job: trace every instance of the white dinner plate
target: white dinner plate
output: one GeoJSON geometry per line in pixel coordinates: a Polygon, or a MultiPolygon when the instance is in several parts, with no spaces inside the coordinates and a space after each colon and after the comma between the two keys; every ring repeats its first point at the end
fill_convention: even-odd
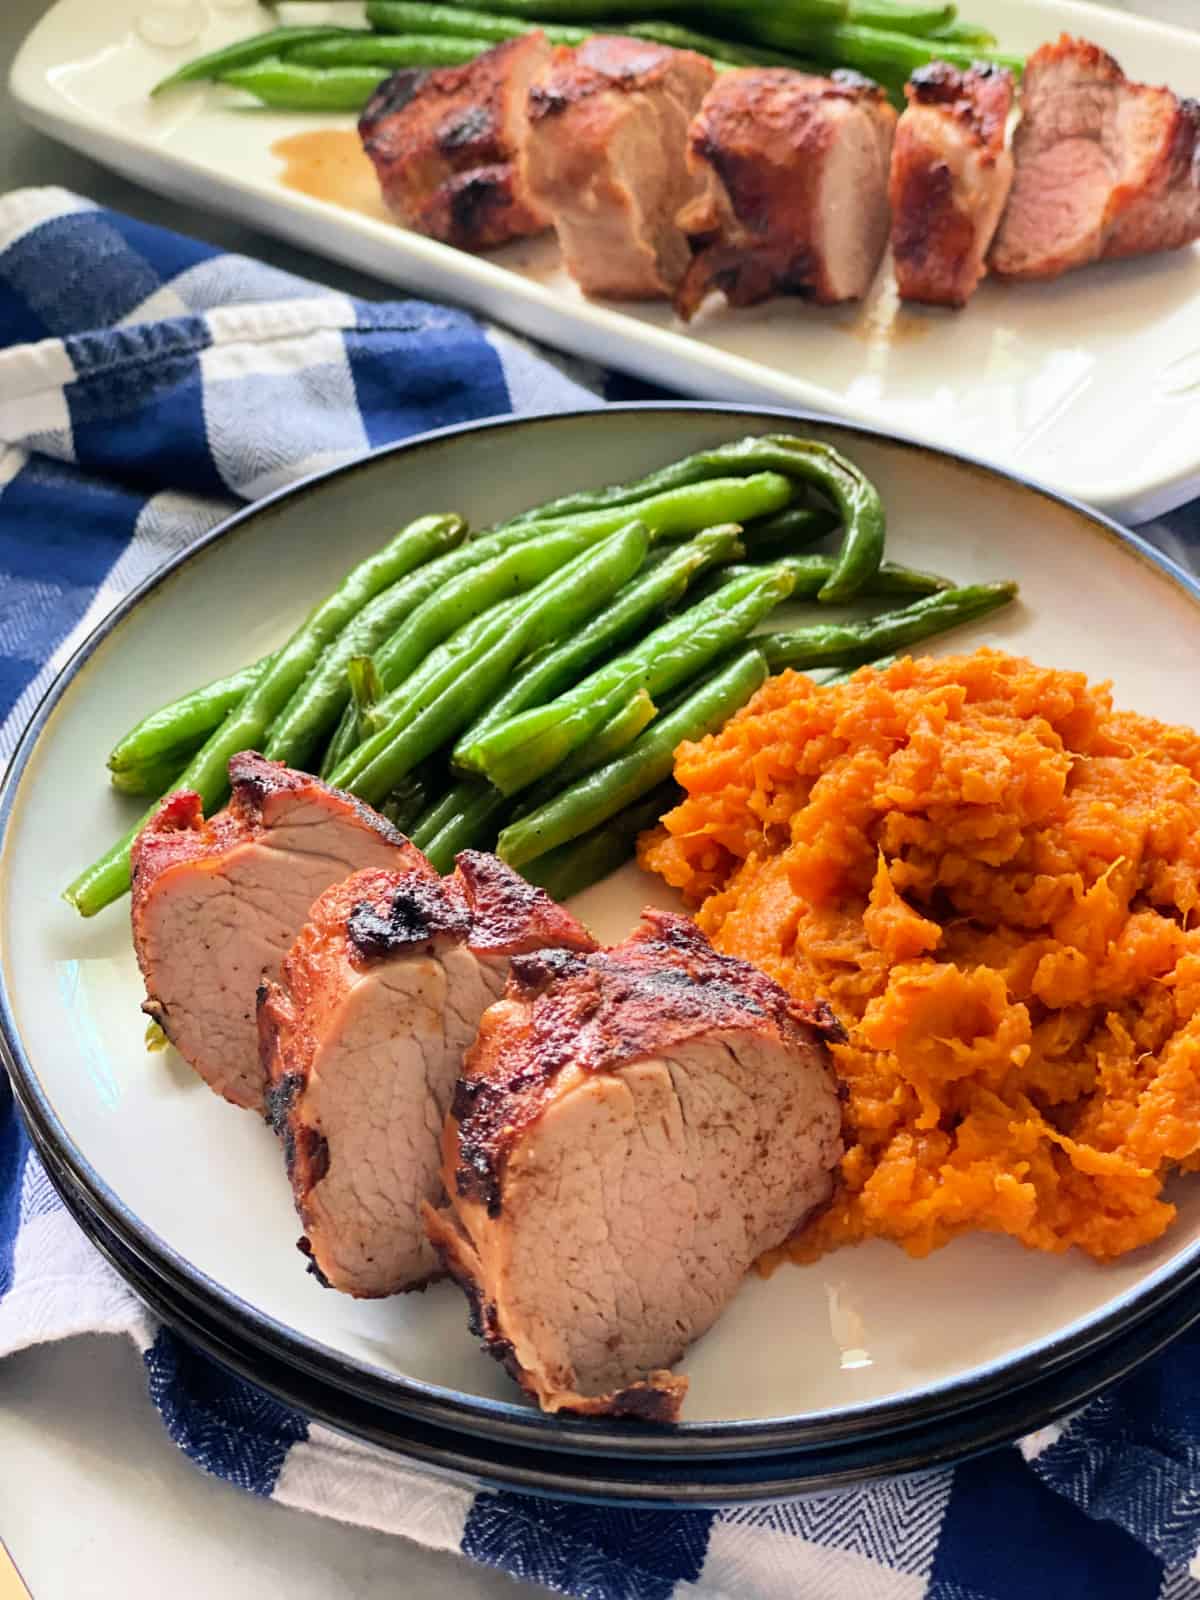
{"type": "MultiPolygon", "coordinates": [[[[150,102],[149,86],[190,56],[275,24],[275,13],[240,0],[171,0],[171,16],[195,17],[194,35],[173,49],[149,43],[138,25],[164,0],[58,0],[31,33],[14,62],[10,88],[31,123],[154,189],[233,216],[407,288],[460,302],[568,351],[701,397],[776,402],[816,409],[977,455],[1135,523],[1157,516],[1200,493],[1200,248],[1078,271],[1051,285],[986,283],[963,313],[899,307],[886,263],[867,303],[824,310],[787,298],[747,311],[716,313],[685,329],[667,308],[586,301],[562,271],[552,235],[478,258],[401,229],[384,218],[373,179],[348,185],[373,214],[318,200],[282,185],[275,142],[315,125],[352,129],[352,116],[295,116],[250,109],[234,91],[194,85],[150,102]]],[[[1025,53],[1065,29],[1089,37],[1115,53],[1131,76],[1200,96],[1200,34],[1070,0],[977,0],[968,10],[990,24],[1006,48],[1025,53]]],[[[295,13],[305,20],[360,21],[355,6],[306,4],[295,13]]]]}
{"type": "MultiPolygon", "coordinates": [[[[123,605],[65,668],[25,737],[0,796],[0,1032],[20,1096],[53,1165],[147,1265],[204,1313],[221,1313],[276,1356],[469,1429],[526,1432],[555,1448],[735,1449],[853,1435],[934,1417],[1044,1374],[1135,1324],[1200,1275],[1200,1177],[1178,1182],[1179,1221],[1156,1243],[1102,1268],[1079,1253],[1049,1257],[1000,1237],[966,1236],[921,1262],[880,1241],[747,1281],[735,1302],[681,1364],[691,1381],[682,1430],[671,1435],[538,1417],[467,1332],[463,1296],[447,1283],[417,1295],[365,1303],[320,1288],[295,1249],[298,1227],[277,1144],[261,1120],[216,1098],[172,1052],[146,1053],[139,981],[124,904],[85,922],[59,898],[63,884],[125,828],[136,810],[105,784],[105,756],[115,739],[152,706],[274,648],[319,597],[406,515],[454,508],[480,527],[568,489],[622,479],[723,440],[780,427],[829,439],[855,458],[879,485],[889,512],[889,556],[970,581],[1017,577],[1021,603],[951,636],[954,650],[989,643],[1112,681],[1118,704],[1171,721],[1193,721],[1200,664],[1200,587],[1135,539],[1083,509],[974,463],[844,426],[706,406],[661,406],[465,426],[386,450],[303,484],[233,518],[123,605]]],[[[647,901],[672,904],[670,891],[632,866],[578,898],[573,907],[602,939],[624,937],[647,901]]]]}

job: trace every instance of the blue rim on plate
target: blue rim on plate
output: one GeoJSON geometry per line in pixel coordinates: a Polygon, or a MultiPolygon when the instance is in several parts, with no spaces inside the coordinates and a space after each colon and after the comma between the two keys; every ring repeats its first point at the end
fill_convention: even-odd
{"type": "Polygon", "coordinates": [[[50,1156],[47,1168],[73,1216],[108,1260],[162,1320],[226,1369],[259,1386],[317,1422],[401,1454],[419,1466],[472,1488],[499,1489],[574,1502],[647,1509],[700,1509],[792,1498],[901,1475],[936,1470],[994,1450],[1070,1413],[1131,1372],[1200,1320],[1200,1295],[1188,1285],[1165,1298],[1149,1316],[1111,1338],[1100,1351],[1031,1383],[1015,1397],[1007,1393],[983,1406],[876,1436],[808,1449],[706,1460],[655,1462],[627,1455],[577,1457],[555,1450],[512,1445],[410,1420],[397,1427],[368,1399],[339,1390],[238,1339],[238,1331],[182,1297],[129,1252],[74,1189],[50,1156]]]}
{"type": "MultiPolygon", "coordinates": [[[[1076,1320],[1050,1338],[911,1395],[793,1417],[681,1424],[670,1431],[648,1430],[634,1423],[545,1416],[521,1404],[468,1395],[360,1363],[270,1318],[193,1266],[143,1224],[74,1146],[50,1104],[23,1046],[0,964],[0,1050],[32,1137],[54,1180],[86,1230],[177,1319],[211,1340],[223,1333],[240,1360],[263,1374],[267,1387],[286,1384],[321,1397],[321,1413],[351,1429],[378,1437],[411,1454],[414,1427],[470,1435],[495,1447],[579,1458],[581,1470],[608,1457],[660,1474],[685,1455],[688,1471],[747,1472],[746,1458],[781,1459],[788,1453],[891,1459],[916,1428],[933,1454],[902,1455],[904,1465],[879,1468],[894,1472],[945,1458],[938,1434],[955,1434],[958,1454],[1013,1436],[1045,1419],[1032,1397],[1070,1392],[1072,1399],[1037,1401],[1062,1410],[1079,1401],[1085,1363],[1114,1376],[1101,1348],[1120,1337],[1122,1349],[1150,1347],[1171,1303],[1179,1332],[1185,1324],[1179,1306],[1200,1281],[1200,1240],[1094,1315],[1076,1320]],[[1018,1427],[985,1418],[1021,1416],[1018,1427]],[[1061,1389],[1047,1388],[1057,1374],[1061,1389]]],[[[433,449],[472,433],[503,429],[513,432],[632,413],[663,417],[682,413],[744,420],[748,428],[775,423],[804,426],[957,462],[1065,506],[1161,572],[1200,605],[1200,584],[1144,540],[1103,515],[1040,485],[965,455],[836,419],[774,407],[652,402],[535,417],[501,418],[435,430],[306,478],[231,516],[147,579],[96,626],[49,688],[24,731],[0,790],[0,842],[27,768],[51,714],[94,652],[138,605],[185,565],[271,508],[382,460],[433,449]]],[[[789,1490],[763,1484],[756,1469],[753,1497],[789,1490]]]]}

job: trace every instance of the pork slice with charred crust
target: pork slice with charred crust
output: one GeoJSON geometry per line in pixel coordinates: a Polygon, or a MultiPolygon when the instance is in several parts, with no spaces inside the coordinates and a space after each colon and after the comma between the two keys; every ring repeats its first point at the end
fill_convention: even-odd
{"type": "Polygon", "coordinates": [[[427,71],[401,70],[386,80],[369,101],[357,124],[364,148],[379,178],[385,203],[403,225],[463,249],[480,252],[549,228],[550,218],[531,193],[523,175],[523,152],[528,132],[527,103],[529,84],[550,56],[545,34],[535,31],[495,46],[464,66],[427,71]]]}
{"type": "Polygon", "coordinates": [[[231,798],[227,807],[206,821],[199,796],[187,790],[172,795],[138,836],[132,851],[132,920],[134,945],[148,991],[143,1009],[159,1022],[170,1041],[211,1088],[240,1107],[263,1109],[264,1081],[258,1053],[254,996],[263,973],[273,977],[321,891],[367,865],[399,867],[437,877],[417,848],[366,805],[310,776],[246,752],[230,760],[231,798]]]}
{"type": "Polygon", "coordinates": [[[697,187],[685,161],[686,128],[715,77],[711,61],[696,53],[620,36],[598,36],[575,48],[559,47],[530,91],[530,129],[525,168],[534,198],[552,215],[566,268],[588,295],[633,299],[670,297],[687,267],[690,253],[675,216],[697,187]]]}
{"type": "Polygon", "coordinates": [[[785,1240],[832,1191],[832,1172],[841,1152],[839,1104],[826,1040],[845,1037],[827,1008],[794,1003],[772,980],[744,962],[717,954],[691,922],[677,915],[647,910],[641,927],[621,946],[585,956],[550,951],[515,959],[507,995],[486,1013],[455,1097],[444,1138],[443,1175],[450,1205],[425,1212],[430,1235],[471,1301],[473,1324],[488,1348],[547,1411],[624,1414],[662,1421],[676,1421],[688,1383],[668,1370],[715,1321],[758,1255],[785,1240]]]}
{"type": "Polygon", "coordinates": [[[706,97],[688,132],[688,162],[701,185],[700,195],[682,210],[679,220],[695,255],[675,299],[680,316],[691,319],[711,292],[721,291],[731,306],[749,306],[780,292],[805,295],[824,305],[862,297],[872,282],[887,243],[889,158],[897,116],[880,87],[850,71],[817,78],[784,68],[750,68],[722,73],[706,97]]]}
{"type": "Polygon", "coordinates": [[[1051,278],[1091,262],[1178,248],[1200,238],[1200,101],[1180,99],[1170,90],[1130,82],[1114,59],[1093,44],[1064,35],[1054,44],[1042,46],[1027,61],[1022,86],[1023,115],[1014,137],[1015,183],[992,250],[991,265],[995,273],[1014,278],[1051,278]]]}
{"type": "Polygon", "coordinates": [[[441,1198],[440,1133],[465,1052],[474,1041],[480,1017],[504,987],[511,955],[548,946],[590,951],[594,942],[574,918],[492,856],[466,851],[446,882],[421,872],[367,870],[330,889],[318,901],[286,960],[278,983],[264,984],[259,1001],[260,1039],[272,1121],[281,1137],[305,1238],[300,1243],[323,1282],[352,1295],[373,1298],[424,1285],[438,1268],[422,1222],[421,1203],[441,1198]]]}
{"type": "Polygon", "coordinates": [[[907,106],[897,126],[892,152],[890,184],[891,236],[895,273],[900,294],[906,300],[956,307],[964,306],[986,274],[985,261],[1012,186],[1013,160],[1006,146],[1007,121],[1013,104],[1013,81],[1009,71],[981,64],[965,72],[939,61],[915,71],[905,90],[907,106]]]}

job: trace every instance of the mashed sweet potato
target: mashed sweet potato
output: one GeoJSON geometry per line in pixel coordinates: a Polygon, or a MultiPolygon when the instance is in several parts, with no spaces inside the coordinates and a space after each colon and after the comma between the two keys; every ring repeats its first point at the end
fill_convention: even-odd
{"type": "Polygon", "coordinates": [[[679,748],[675,771],[686,797],[641,844],[641,861],[683,892],[717,947],[756,962],[802,999],[827,998],[850,1031],[835,1060],[845,1087],[846,1151],[836,1200],[789,1249],[797,1259],[868,1236],[890,1237],[918,1256],[972,1227],[1008,1233],[1032,1247],[1111,1258],[1160,1236],[1175,1214],[1161,1192],[1170,1170],[1200,1165],[1200,735],[1113,709],[1108,688],[992,650],[964,656],[902,661],[824,690],[794,671],[775,677],[719,735],[679,748]]]}

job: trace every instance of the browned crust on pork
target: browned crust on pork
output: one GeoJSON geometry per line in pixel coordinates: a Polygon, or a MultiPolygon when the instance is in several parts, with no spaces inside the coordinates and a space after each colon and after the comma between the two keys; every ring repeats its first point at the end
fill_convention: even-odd
{"type": "Polygon", "coordinates": [[[458,854],[453,882],[465,905],[470,926],[470,948],[481,954],[514,955],[542,945],[586,952],[596,950],[595,942],[580,922],[540,888],[536,888],[491,853],[469,850],[458,854]]]}
{"type": "Polygon", "coordinates": [[[1011,160],[1005,149],[1007,121],[1013,98],[1013,78],[1006,70],[983,64],[964,71],[936,61],[914,73],[905,90],[909,108],[899,121],[893,147],[889,194],[892,217],[891,243],[898,286],[903,299],[961,308],[986,272],[984,261],[1011,185],[1011,160]]]}
{"type": "Polygon", "coordinates": [[[619,35],[597,35],[577,47],[557,46],[541,78],[529,90],[529,120],[535,124],[560,115],[594,96],[614,90],[623,93],[645,92],[664,83],[681,58],[703,71],[706,59],[690,51],[679,51],[657,43],[619,35]]]}
{"type": "Polygon", "coordinates": [[[541,63],[549,49],[543,33],[535,30],[501,43],[461,67],[399,71],[381,84],[364,109],[357,125],[364,149],[376,169],[385,201],[403,224],[457,247],[473,251],[486,250],[547,229],[550,218],[531,196],[521,174],[522,144],[526,127],[524,95],[513,80],[541,63]]]}
{"type": "Polygon", "coordinates": [[[802,294],[822,303],[836,299],[823,273],[821,240],[815,234],[823,162],[837,131],[825,108],[834,103],[858,103],[872,107],[881,119],[897,120],[882,88],[857,73],[838,71],[827,77],[811,76],[785,68],[742,68],[722,74],[705,99],[689,130],[689,166],[706,181],[704,192],[681,212],[678,223],[690,237],[694,259],[675,296],[675,308],[682,319],[691,320],[711,292],[720,291],[733,308],[754,305],[776,293],[802,294]]]}
{"type": "Polygon", "coordinates": [[[458,1084],[451,1113],[455,1136],[454,1184],[458,1195],[486,1206],[493,1217],[499,1213],[504,1162],[525,1128],[537,1119],[559,1073],[570,1065],[592,1073],[617,1071],[624,1063],[671,1050],[715,1030],[771,1032],[781,1044],[803,1048],[818,1040],[840,1042],[846,1034],[827,1005],[797,1002],[765,974],[748,963],[716,952],[701,931],[686,917],[648,907],[639,928],[619,950],[583,955],[563,950],[543,950],[513,959],[507,997],[489,1010],[458,1084]]]}

